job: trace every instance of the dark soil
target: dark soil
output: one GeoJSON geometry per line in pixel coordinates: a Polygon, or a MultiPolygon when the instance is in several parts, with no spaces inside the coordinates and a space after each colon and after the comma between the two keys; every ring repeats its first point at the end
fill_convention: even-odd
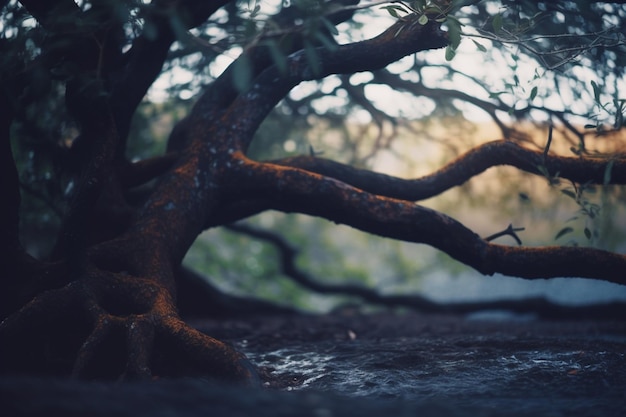
{"type": "Polygon", "coordinates": [[[471,320],[462,317],[383,313],[362,315],[355,311],[345,310],[339,313],[321,316],[274,316],[232,320],[197,320],[192,324],[213,336],[230,342],[246,354],[259,370],[264,388],[234,387],[203,380],[176,380],[135,383],[96,383],[17,377],[0,378],[0,416],[17,416],[269,416],[474,416],[622,416],[626,415],[626,321],[563,321],[471,320]]]}

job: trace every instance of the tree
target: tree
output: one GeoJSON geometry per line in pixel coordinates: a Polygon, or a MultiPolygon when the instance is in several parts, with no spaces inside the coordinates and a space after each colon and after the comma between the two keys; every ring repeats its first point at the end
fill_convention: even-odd
{"type": "MultiPolygon", "coordinates": [[[[582,246],[509,246],[491,242],[498,236],[483,238],[451,217],[415,203],[466,181],[495,165],[509,165],[538,176],[571,181],[577,191],[571,196],[584,206],[583,185],[612,186],[626,182],[626,161],[620,153],[591,154],[586,143],[590,134],[571,121],[578,113],[531,104],[538,91],[533,89],[525,105],[511,103],[480,80],[473,80],[492,94],[484,99],[454,90],[436,89],[385,69],[390,64],[421,51],[438,50],[452,60],[463,36],[473,39],[479,49],[487,50],[482,42],[517,46],[516,59],[523,53],[562,73],[582,67],[589,58],[605,82],[623,76],[623,40],[609,16],[625,17],[622,2],[502,2],[442,1],[359,5],[359,0],[301,0],[277,5],[268,18],[255,1],[242,6],[230,1],[201,2],[183,0],[3,1],[1,126],[2,142],[2,191],[7,209],[3,218],[0,342],[3,346],[2,372],[33,372],[103,378],[191,375],[209,375],[236,380],[254,380],[253,367],[231,347],[192,328],[177,314],[177,286],[187,273],[181,266],[182,258],[201,231],[229,224],[269,209],[318,216],[374,234],[432,246],[485,274],[501,273],[530,279],[563,276],[587,277],[624,284],[625,255],[582,246]],[[486,111],[500,125],[504,139],[476,147],[426,178],[404,180],[310,154],[268,161],[252,159],[248,152],[263,121],[276,107],[288,116],[312,114],[316,93],[298,101],[288,94],[299,83],[338,74],[342,89],[355,104],[365,109],[381,130],[372,147],[373,152],[388,145],[382,124],[399,122],[369,102],[363,85],[350,80],[349,74],[369,72],[374,83],[434,99],[444,111],[453,111],[455,100],[468,102],[486,111]],[[132,121],[149,89],[161,73],[185,65],[201,74],[229,48],[242,47],[240,55],[212,81],[199,76],[183,88],[195,94],[195,104],[171,132],[166,152],[160,155],[139,157],[133,153],[132,121]],[[43,209],[24,211],[25,194],[61,216],[56,239],[48,256],[35,258],[23,247],[24,219],[43,209]],[[539,149],[524,145],[527,139],[505,121],[517,122],[538,112],[577,139],[574,156],[555,155],[548,144],[539,149]],[[378,35],[361,41],[336,42],[337,27],[353,18],[355,12],[382,4],[396,20],[378,35]],[[460,18],[474,23],[477,31],[465,33],[460,18]]],[[[593,83],[590,103],[599,113],[614,115],[614,125],[607,129],[601,117],[594,124],[594,135],[621,129],[624,102],[610,84],[593,83]],[[614,99],[605,102],[607,91],[614,99]]],[[[428,63],[417,56],[410,71],[420,74],[428,63]]],[[[320,116],[335,124],[346,115],[330,111],[320,116]]],[[[518,237],[513,226],[503,233],[518,237]]],[[[446,77],[460,76],[450,68],[446,77]]]]}

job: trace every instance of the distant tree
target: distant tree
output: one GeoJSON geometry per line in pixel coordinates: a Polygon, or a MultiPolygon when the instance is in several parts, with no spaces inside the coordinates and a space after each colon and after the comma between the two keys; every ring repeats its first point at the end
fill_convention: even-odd
{"type": "MultiPolygon", "coordinates": [[[[253,379],[254,369],[233,348],[192,328],[179,317],[177,287],[189,274],[180,263],[200,231],[233,223],[267,210],[301,213],[323,218],[381,236],[429,245],[485,274],[501,273],[524,278],[585,277],[625,284],[626,255],[583,246],[513,246],[491,243],[502,234],[519,239],[515,226],[484,239],[453,218],[415,203],[461,184],[495,165],[509,165],[554,182],[571,181],[574,191],[568,191],[586,216],[597,216],[597,207],[585,203],[584,190],[592,184],[606,188],[626,182],[626,158],[618,152],[593,153],[589,143],[621,129],[625,102],[617,90],[623,81],[625,52],[623,25],[625,2],[470,1],[360,2],[356,0],[294,0],[267,7],[260,2],[169,0],[3,0],[0,72],[1,189],[5,210],[1,218],[0,346],[2,372],[30,372],[101,378],[204,375],[240,380],[253,379]],[[370,152],[388,147],[393,137],[383,127],[407,122],[372,102],[366,86],[375,84],[433,101],[435,117],[460,112],[459,103],[468,103],[487,112],[502,130],[503,139],[478,146],[429,176],[404,180],[320,157],[314,148],[307,154],[266,161],[252,158],[249,152],[261,123],[272,114],[283,122],[341,124],[354,108],[365,110],[379,130],[370,152]],[[175,126],[164,152],[150,156],[137,133],[140,106],[159,75],[184,70],[192,76],[170,86],[170,105],[193,97],[194,105],[175,126]],[[502,55],[509,60],[513,76],[495,87],[477,76],[469,77],[442,59],[453,60],[463,39],[485,54],[485,63],[502,55]],[[550,141],[534,147],[515,125],[523,121],[548,123],[572,141],[572,156],[555,155],[550,141]],[[536,77],[549,85],[546,90],[571,94],[581,105],[567,109],[546,99],[536,86],[524,85],[515,72],[520,62],[538,62],[536,77]],[[483,92],[477,94],[427,85],[427,69],[437,68],[443,79],[461,79],[483,92]],[[394,19],[381,34],[365,40],[353,40],[357,30],[350,22],[385,20],[387,12],[394,19]],[[301,98],[289,93],[303,81],[322,80],[335,73],[337,84],[328,95],[319,89],[301,98]],[[322,108],[318,102],[323,96],[340,98],[346,105],[322,108]],[[237,58],[217,75],[214,70],[228,56],[237,58]],[[363,84],[349,75],[367,71],[370,81],[363,84]],[[410,64],[399,73],[387,66],[401,60],[410,64]],[[440,49],[436,56],[420,54],[405,60],[417,52],[440,49]],[[51,246],[43,240],[53,232],[57,236],[51,246]]],[[[271,240],[271,236],[238,227],[240,231],[271,240]]],[[[254,154],[263,155],[263,145],[254,154]]]]}

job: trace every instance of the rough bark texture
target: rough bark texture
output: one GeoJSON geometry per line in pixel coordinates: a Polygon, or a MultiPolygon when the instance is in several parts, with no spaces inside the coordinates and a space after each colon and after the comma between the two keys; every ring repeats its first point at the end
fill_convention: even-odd
{"type": "MultiPolygon", "coordinates": [[[[626,256],[593,249],[553,247],[539,248],[513,247],[492,244],[452,218],[414,203],[418,200],[458,184],[496,164],[508,164],[533,173],[539,172],[538,163],[575,181],[606,182],[607,160],[562,158],[530,151],[508,142],[493,142],[473,151],[429,178],[407,181],[364,172],[315,158],[296,158],[272,162],[253,161],[245,155],[258,127],[280,100],[298,83],[331,75],[378,70],[410,54],[446,46],[448,40],[439,20],[431,17],[426,24],[416,15],[405,16],[375,38],[350,44],[316,48],[317,59],[314,63],[295,41],[286,51],[286,70],[274,66],[268,48],[252,44],[242,55],[249,61],[253,84],[244,93],[233,87],[234,65],[204,89],[190,113],[173,131],[167,156],[130,164],[125,158],[130,122],[139,103],[160,72],[176,36],[170,17],[176,15],[185,29],[198,26],[229,1],[206,2],[159,0],[151,2],[144,17],[152,29],[136,37],[127,49],[120,40],[128,28],[118,20],[114,2],[96,2],[84,12],[72,1],[22,0],[21,4],[34,16],[53,45],[37,63],[48,73],[63,63],[78,71],[65,81],[65,106],[81,132],[65,156],[75,187],[51,260],[33,260],[18,244],[19,181],[10,149],[10,132],[19,93],[28,83],[26,68],[2,82],[0,105],[1,194],[7,197],[8,217],[3,217],[1,297],[0,372],[52,374],[90,378],[148,378],[179,376],[211,376],[236,381],[257,382],[256,374],[247,359],[230,346],[191,327],[179,318],[176,293],[181,261],[198,234],[207,228],[223,225],[268,209],[311,214],[382,236],[430,245],[488,275],[498,272],[528,278],[544,278],[567,275],[600,279],[625,284],[626,256]],[[132,187],[154,180],[145,197],[130,193],[132,187]]],[[[617,154],[608,183],[622,183],[626,180],[625,163],[617,154]]],[[[350,17],[350,10],[328,16],[333,25],[350,17]]],[[[358,1],[344,0],[341,5],[354,5],[358,1]]]]}
{"type": "MultiPolygon", "coordinates": [[[[174,39],[165,32],[156,40],[137,41],[130,50],[128,64],[112,51],[97,61],[88,54],[71,57],[87,71],[109,67],[111,80],[103,79],[95,86],[79,78],[68,84],[67,104],[82,126],[80,156],[85,162],[56,253],[60,261],[51,265],[41,265],[37,275],[47,275],[46,280],[35,276],[19,285],[29,290],[3,313],[8,316],[0,326],[0,340],[6,350],[0,361],[2,372],[39,372],[87,377],[126,378],[200,374],[236,380],[255,381],[254,372],[245,359],[230,347],[195,330],[179,319],[175,303],[176,293],[175,273],[189,247],[214,216],[224,193],[228,194],[232,164],[241,162],[239,149],[245,148],[257,126],[273,106],[294,84],[317,76],[301,54],[290,57],[290,73],[284,76],[269,68],[248,94],[236,98],[232,86],[224,81],[210,87],[191,114],[184,132],[186,143],[170,170],[162,176],[156,188],[128,226],[110,239],[91,235],[89,231],[102,196],[119,195],[120,171],[126,165],[121,159],[130,114],[150,83],[135,84],[134,77],[146,70],[156,76],[159,60],[135,61],[148,49],[166,50],[165,46],[174,39]],[[122,77],[113,91],[111,95],[102,94],[116,73],[122,77]],[[267,94],[261,106],[254,101],[259,94],[267,94]]],[[[444,45],[446,40],[434,22],[423,27],[414,20],[399,22],[376,39],[344,47],[321,57],[324,74],[380,67],[410,53],[444,45]],[[363,60],[369,56],[379,56],[374,60],[363,60]]],[[[58,11],[51,3],[25,0],[24,4],[45,26],[48,15],[58,11]]],[[[95,49],[92,36],[104,43],[112,31],[92,33],[76,42],[87,51],[95,49]]],[[[22,261],[9,258],[9,270],[24,279],[22,261]]],[[[9,282],[5,279],[5,288],[15,293],[9,282]]],[[[259,66],[259,72],[268,66],[267,60],[259,66]]],[[[121,201],[118,210],[123,211],[125,203],[121,201]]],[[[15,187],[15,180],[6,186],[15,187]]]]}

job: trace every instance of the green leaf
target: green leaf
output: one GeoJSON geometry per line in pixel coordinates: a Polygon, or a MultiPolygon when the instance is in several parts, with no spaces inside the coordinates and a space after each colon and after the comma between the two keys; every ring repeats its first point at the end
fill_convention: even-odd
{"type": "Polygon", "coordinates": [[[180,15],[176,13],[169,15],[169,22],[172,29],[178,40],[179,39],[184,39],[187,35],[187,28],[180,15]]]}
{"type": "Polygon", "coordinates": [[[304,41],[304,52],[308,63],[311,68],[312,73],[316,76],[321,73],[321,63],[318,56],[316,49],[310,41],[304,41]]]}
{"type": "Polygon", "coordinates": [[[574,231],[575,230],[571,227],[566,227],[562,229],[555,235],[554,241],[555,240],[557,240],[563,236],[574,231]]]}
{"type": "Polygon", "coordinates": [[[395,6],[383,6],[385,7],[381,7],[381,9],[386,9],[389,14],[393,17],[395,18],[399,18],[400,17],[394,7],[395,6]]]}
{"type": "Polygon", "coordinates": [[[598,85],[593,81],[591,81],[591,85],[593,89],[594,96],[594,100],[599,103],[600,99],[600,89],[598,85]]]}
{"type": "Polygon", "coordinates": [[[455,57],[456,53],[455,49],[450,45],[449,44],[446,48],[445,55],[445,59],[448,61],[450,61],[455,57]]]}
{"type": "Polygon", "coordinates": [[[494,16],[492,23],[493,28],[496,33],[500,31],[502,29],[503,23],[503,19],[501,14],[498,14],[494,16]]]}
{"type": "Polygon", "coordinates": [[[448,28],[448,39],[451,47],[455,49],[459,46],[461,40],[461,36],[462,32],[461,28],[462,24],[455,18],[449,16],[446,20],[446,24],[448,28]]]}
{"type": "Polygon", "coordinates": [[[267,42],[267,44],[272,60],[281,74],[285,74],[287,71],[287,58],[283,51],[281,50],[276,41],[272,39],[267,42]]]}
{"type": "Polygon", "coordinates": [[[537,94],[538,89],[537,86],[534,86],[531,91],[529,98],[530,101],[534,100],[537,94]]]}
{"type": "Polygon", "coordinates": [[[477,48],[480,52],[487,52],[487,51],[486,47],[476,41],[472,39],[477,48]]]}
{"type": "Polygon", "coordinates": [[[584,233],[588,240],[591,240],[592,236],[592,234],[589,228],[585,227],[584,232],[584,233]]]}
{"type": "Polygon", "coordinates": [[[323,33],[319,31],[318,30],[315,34],[315,38],[319,40],[329,51],[333,51],[337,49],[338,45],[334,42],[332,38],[329,37],[323,33]]]}
{"type": "Polygon", "coordinates": [[[339,34],[338,30],[335,26],[331,21],[324,17],[320,17],[320,20],[332,35],[336,35],[335,36],[339,34]]]}
{"type": "Polygon", "coordinates": [[[427,24],[429,20],[427,15],[424,14],[419,17],[418,22],[421,25],[425,25],[427,24]]]}
{"type": "Polygon", "coordinates": [[[385,9],[391,16],[395,18],[399,18],[401,17],[398,12],[401,12],[407,14],[408,12],[406,9],[400,6],[396,5],[387,5],[389,6],[385,6],[381,7],[381,9],[385,9]]]}

